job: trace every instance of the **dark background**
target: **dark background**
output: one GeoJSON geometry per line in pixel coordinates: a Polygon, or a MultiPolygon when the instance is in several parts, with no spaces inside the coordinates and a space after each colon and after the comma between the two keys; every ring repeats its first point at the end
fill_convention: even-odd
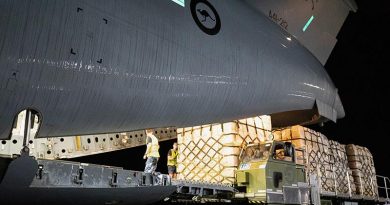
{"type": "Polygon", "coordinates": [[[351,143],[366,146],[372,152],[377,170],[377,174],[390,176],[390,156],[390,115],[390,76],[389,72],[390,66],[390,33],[389,29],[390,23],[390,0],[357,0],[358,8],[357,13],[350,13],[338,36],[338,41],[325,67],[336,86],[339,90],[339,94],[345,110],[346,114],[345,118],[341,119],[336,123],[329,122],[323,127],[315,126],[311,127],[325,134],[329,139],[334,139],[342,143],[347,144],[351,143]]]}
{"type": "MultiPolygon", "coordinates": [[[[390,167],[387,163],[390,159],[389,135],[390,131],[389,107],[390,103],[390,79],[388,74],[390,59],[390,32],[386,31],[390,26],[390,0],[357,0],[359,9],[357,13],[350,13],[343,27],[338,36],[338,41],[325,67],[337,87],[346,112],[346,118],[339,120],[336,124],[332,122],[327,122],[324,127],[312,126],[310,127],[325,134],[328,138],[336,140],[344,144],[352,143],[368,147],[373,155],[378,174],[390,176],[390,167]]],[[[135,170],[143,170],[145,161],[142,157],[146,146],[136,148],[75,159],[77,161],[118,166],[135,170]]],[[[162,156],[159,162],[158,171],[166,173],[166,155],[173,142],[169,141],[160,143],[161,147],[160,152],[162,156]]]]}

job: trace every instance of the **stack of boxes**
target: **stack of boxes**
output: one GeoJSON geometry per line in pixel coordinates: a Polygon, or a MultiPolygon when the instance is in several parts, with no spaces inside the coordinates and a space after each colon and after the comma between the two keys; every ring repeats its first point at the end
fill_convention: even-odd
{"type": "Polygon", "coordinates": [[[271,120],[270,116],[260,116],[258,117],[244,119],[226,123],[205,125],[185,128],[181,128],[177,130],[178,146],[178,150],[180,154],[178,157],[178,179],[184,180],[201,181],[214,183],[231,184],[235,183],[235,172],[239,164],[239,155],[242,146],[248,143],[257,143],[266,141],[271,134],[271,120]]]}
{"type": "Polygon", "coordinates": [[[375,169],[372,155],[367,148],[355,145],[350,144],[346,146],[346,151],[348,158],[348,164],[352,171],[352,175],[356,186],[356,192],[358,195],[362,195],[366,198],[376,198],[378,195],[378,190],[376,178],[376,173],[375,169]]]}
{"type": "Polygon", "coordinates": [[[331,156],[330,154],[331,161],[333,161],[333,168],[335,181],[336,193],[337,195],[348,196],[352,195],[356,195],[356,190],[354,180],[352,176],[352,171],[348,166],[348,161],[346,153],[345,145],[343,145],[335,141],[329,140],[331,156]]]}
{"type": "Polygon", "coordinates": [[[309,179],[309,175],[317,175],[320,183],[319,185],[321,188],[321,193],[326,194],[333,194],[335,191],[334,180],[332,168],[332,162],[330,157],[329,142],[327,138],[320,133],[301,126],[293,126],[281,130],[277,130],[273,132],[274,140],[281,141],[287,141],[292,143],[297,150],[297,163],[300,164],[305,165],[307,170],[307,179],[309,179]],[[299,150],[303,150],[302,152],[299,150]]]}
{"type": "Polygon", "coordinates": [[[308,181],[313,174],[317,179],[321,194],[327,195],[350,196],[354,196],[368,198],[372,199],[378,196],[378,189],[376,180],[375,169],[372,156],[367,148],[354,145],[343,145],[335,141],[329,140],[323,134],[301,126],[294,126],[272,131],[271,120],[270,116],[259,116],[225,123],[204,125],[177,129],[178,147],[179,154],[178,159],[178,179],[183,180],[199,181],[212,183],[235,184],[235,171],[238,169],[240,152],[242,147],[250,143],[257,143],[271,140],[292,142],[296,150],[296,163],[306,167],[306,178],[308,181]]]}

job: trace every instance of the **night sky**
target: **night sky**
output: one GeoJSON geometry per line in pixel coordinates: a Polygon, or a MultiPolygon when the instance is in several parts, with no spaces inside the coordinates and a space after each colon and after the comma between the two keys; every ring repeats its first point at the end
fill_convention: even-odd
{"type": "Polygon", "coordinates": [[[390,32],[385,30],[390,27],[390,1],[386,0],[358,0],[357,2],[359,9],[357,13],[350,13],[338,36],[338,41],[325,67],[337,88],[346,113],[346,117],[335,123],[331,122],[325,123],[324,127],[313,126],[313,128],[326,135],[328,138],[333,139],[345,144],[351,143],[366,146],[372,152],[377,170],[377,174],[390,176],[390,167],[387,163],[390,159],[390,144],[385,142],[390,136],[390,121],[389,117],[390,111],[390,100],[385,98],[390,98],[390,75],[388,71],[390,67],[390,32]]]}
{"type": "MultiPolygon", "coordinates": [[[[388,51],[390,44],[390,32],[385,32],[390,26],[390,0],[357,0],[359,9],[357,13],[350,13],[343,27],[338,36],[338,41],[325,67],[339,90],[339,94],[345,108],[346,118],[339,120],[336,124],[332,122],[327,122],[324,127],[312,126],[310,127],[325,134],[328,138],[336,140],[344,144],[356,144],[364,146],[370,149],[373,155],[378,174],[390,176],[390,166],[386,164],[390,158],[390,144],[385,142],[390,136],[390,120],[388,116],[390,112],[390,100],[386,99],[390,93],[390,78],[386,71],[390,68],[390,55],[388,51]]],[[[143,170],[145,162],[142,158],[146,146],[111,153],[79,158],[75,160],[85,162],[118,166],[134,170],[143,170]]],[[[166,173],[166,154],[173,141],[162,142],[160,152],[162,156],[159,162],[158,171],[166,173]]]]}

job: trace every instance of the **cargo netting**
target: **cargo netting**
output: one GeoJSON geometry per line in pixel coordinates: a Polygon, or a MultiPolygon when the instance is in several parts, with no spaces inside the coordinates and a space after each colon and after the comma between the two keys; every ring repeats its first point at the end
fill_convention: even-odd
{"type": "Polygon", "coordinates": [[[348,159],[348,164],[352,171],[352,175],[356,186],[356,190],[357,194],[365,196],[367,198],[373,198],[373,199],[378,197],[378,189],[376,177],[376,173],[372,154],[370,152],[367,148],[356,145],[350,144],[346,146],[346,151],[348,159]]]}
{"type": "Polygon", "coordinates": [[[297,152],[297,163],[306,166],[307,178],[308,180],[310,175],[314,175],[318,176],[320,183],[320,193],[328,195],[335,195],[349,197],[360,197],[373,199],[378,196],[378,191],[374,165],[372,156],[368,149],[364,147],[353,145],[343,145],[335,141],[329,140],[323,134],[301,126],[295,126],[273,131],[274,140],[285,141],[291,142],[299,150],[304,150],[301,152],[297,152]]]}
{"type": "Polygon", "coordinates": [[[178,129],[178,147],[179,151],[178,162],[178,179],[183,180],[201,181],[215,183],[230,184],[234,184],[235,180],[235,172],[239,164],[239,156],[241,147],[249,143],[259,143],[267,140],[271,133],[271,120],[269,116],[260,116],[226,123],[205,125],[178,129]]]}

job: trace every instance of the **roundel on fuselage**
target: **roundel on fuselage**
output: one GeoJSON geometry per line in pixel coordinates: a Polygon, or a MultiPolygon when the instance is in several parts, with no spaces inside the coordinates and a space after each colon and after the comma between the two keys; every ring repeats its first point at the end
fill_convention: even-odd
{"type": "Polygon", "coordinates": [[[195,22],[200,29],[207,34],[211,35],[215,35],[218,34],[221,28],[221,21],[219,16],[216,10],[211,3],[210,3],[206,0],[191,0],[190,7],[192,16],[195,22]]]}

